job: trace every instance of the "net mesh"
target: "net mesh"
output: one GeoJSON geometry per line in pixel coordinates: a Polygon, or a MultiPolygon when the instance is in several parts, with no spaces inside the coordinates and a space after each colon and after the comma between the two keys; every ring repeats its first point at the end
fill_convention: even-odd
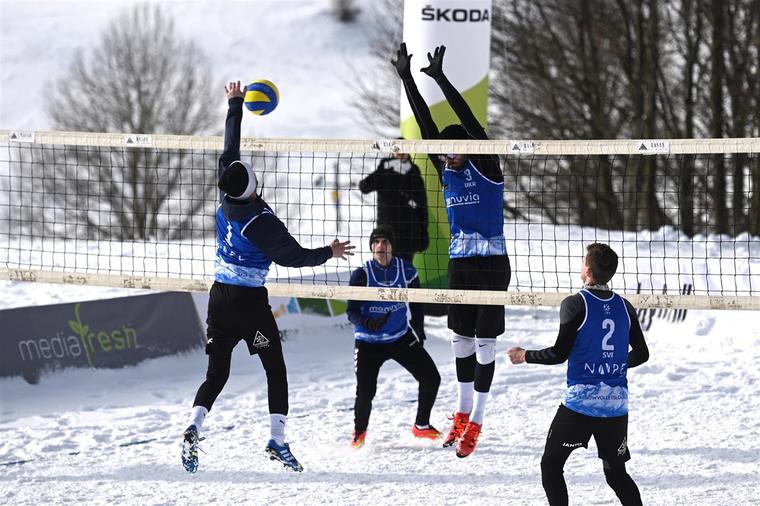
{"type": "MultiPolygon", "coordinates": [[[[760,287],[760,139],[726,139],[642,141],[439,141],[242,139],[242,156],[258,171],[262,195],[297,240],[308,249],[324,246],[337,237],[351,240],[358,248],[348,263],[334,259],[319,267],[289,268],[272,265],[267,282],[271,293],[297,296],[364,299],[386,297],[431,302],[514,304],[555,304],[581,286],[578,273],[587,243],[607,242],[622,259],[611,286],[645,307],[759,308],[760,287]],[[512,271],[509,292],[446,290],[449,232],[439,180],[426,154],[452,152],[498,156],[504,174],[503,229],[512,271]],[[413,256],[426,290],[384,291],[346,286],[350,272],[371,257],[367,238],[377,222],[390,220],[397,232],[398,252],[408,256],[424,246],[419,239],[427,229],[430,248],[413,256]],[[416,153],[408,163],[393,154],[416,153]]],[[[217,166],[222,138],[46,132],[23,134],[0,130],[0,270],[6,279],[165,289],[207,290],[213,280],[216,249],[217,166]]]]}

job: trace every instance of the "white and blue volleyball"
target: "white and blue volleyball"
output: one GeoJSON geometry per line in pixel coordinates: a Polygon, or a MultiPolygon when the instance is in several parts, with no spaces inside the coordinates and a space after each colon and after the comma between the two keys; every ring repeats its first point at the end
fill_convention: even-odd
{"type": "Polygon", "coordinates": [[[279,100],[279,92],[276,86],[271,82],[267,80],[256,80],[247,85],[245,89],[244,103],[246,108],[252,113],[258,115],[265,115],[270,113],[277,107],[279,100]]]}

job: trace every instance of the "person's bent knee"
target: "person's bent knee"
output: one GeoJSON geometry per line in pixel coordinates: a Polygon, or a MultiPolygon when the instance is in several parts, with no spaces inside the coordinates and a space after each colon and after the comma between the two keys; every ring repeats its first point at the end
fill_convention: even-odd
{"type": "Polygon", "coordinates": [[[495,349],[496,339],[492,338],[475,338],[476,348],[475,350],[477,362],[482,365],[487,365],[493,363],[495,360],[495,349]]]}
{"type": "Polygon", "coordinates": [[[454,335],[452,338],[452,349],[456,358],[466,358],[476,354],[476,338],[458,335],[454,335]]]}
{"type": "Polygon", "coordinates": [[[603,468],[605,477],[608,485],[614,488],[622,481],[628,479],[628,474],[626,469],[625,462],[619,461],[613,461],[603,460],[603,468]]]}

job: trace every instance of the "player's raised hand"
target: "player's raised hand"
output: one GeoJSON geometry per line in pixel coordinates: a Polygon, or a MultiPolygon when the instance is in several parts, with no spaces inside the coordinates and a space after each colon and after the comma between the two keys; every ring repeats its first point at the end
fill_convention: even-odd
{"type": "Polygon", "coordinates": [[[407,53],[407,48],[405,43],[402,43],[398,51],[397,50],[396,60],[392,59],[391,62],[395,67],[400,78],[403,79],[411,78],[410,62],[412,55],[407,53]]]}
{"type": "Polygon", "coordinates": [[[228,100],[234,98],[238,97],[240,98],[244,97],[245,93],[244,89],[241,85],[240,81],[235,82],[231,82],[227,85],[225,85],[225,91],[228,100]]]}
{"type": "Polygon", "coordinates": [[[340,242],[337,238],[330,244],[333,254],[333,258],[340,258],[344,260],[348,260],[347,256],[351,256],[354,254],[351,250],[355,249],[355,246],[351,245],[350,241],[340,242]]]}
{"type": "Polygon", "coordinates": [[[433,54],[427,53],[427,56],[429,64],[428,66],[420,69],[420,71],[425,73],[436,80],[443,77],[443,69],[442,71],[443,59],[446,47],[442,45],[435,48],[433,54]]]}

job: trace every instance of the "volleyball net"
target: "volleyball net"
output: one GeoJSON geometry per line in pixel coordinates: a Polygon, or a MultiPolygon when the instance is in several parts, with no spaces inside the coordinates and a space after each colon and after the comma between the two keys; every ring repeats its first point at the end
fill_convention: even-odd
{"type": "MultiPolygon", "coordinates": [[[[606,242],[619,254],[620,264],[610,286],[640,307],[703,309],[760,309],[760,139],[549,141],[302,140],[244,138],[241,143],[242,158],[250,162],[259,176],[261,195],[303,247],[321,247],[337,238],[351,240],[358,248],[348,262],[335,259],[314,268],[286,268],[273,264],[267,282],[270,294],[295,297],[475,304],[557,305],[567,294],[581,288],[579,272],[587,243],[606,242]],[[450,234],[440,183],[427,153],[468,153],[472,157],[495,155],[500,159],[505,181],[500,217],[482,216],[482,220],[496,219],[503,232],[512,270],[509,291],[446,289],[450,234]],[[378,221],[394,225],[397,253],[412,256],[422,279],[423,289],[348,287],[350,272],[372,257],[367,238],[378,221]]],[[[207,291],[213,281],[216,250],[217,167],[222,138],[151,135],[0,131],[0,279],[166,290],[207,291]]],[[[469,205],[479,194],[463,192],[447,205],[469,205]]]]}

